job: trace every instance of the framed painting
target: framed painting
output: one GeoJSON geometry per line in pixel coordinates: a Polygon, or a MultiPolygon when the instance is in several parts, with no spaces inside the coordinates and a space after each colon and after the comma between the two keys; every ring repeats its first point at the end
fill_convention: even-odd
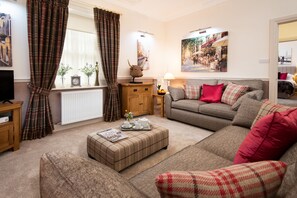
{"type": "Polygon", "coordinates": [[[181,71],[184,72],[227,72],[228,43],[228,33],[226,30],[225,32],[217,33],[198,37],[185,39],[181,41],[181,71]]]}
{"type": "Polygon", "coordinates": [[[0,66],[11,67],[12,65],[12,59],[11,40],[11,18],[9,14],[2,13],[0,12],[0,54],[0,66]]]}
{"type": "Polygon", "coordinates": [[[149,63],[149,57],[150,49],[149,51],[150,45],[149,47],[149,42],[144,39],[146,38],[141,39],[137,40],[137,58],[138,66],[143,66],[144,71],[145,70],[148,70],[150,66],[149,63]]]}

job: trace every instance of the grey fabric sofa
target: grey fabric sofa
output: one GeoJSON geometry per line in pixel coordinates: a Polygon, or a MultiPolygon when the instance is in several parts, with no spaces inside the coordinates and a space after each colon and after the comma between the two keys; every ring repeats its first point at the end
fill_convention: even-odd
{"type": "MultiPolygon", "coordinates": [[[[138,197],[160,197],[155,184],[155,177],[159,174],[170,171],[198,171],[211,170],[232,165],[234,157],[240,145],[250,130],[249,128],[255,118],[262,103],[258,101],[250,99],[245,99],[239,109],[238,112],[231,125],[223,128],[195,145],[189,146],[154,166],[140,173],[129,180],[129,181],[113,170],[93,160],[86,159],[67,153],[60,152],[56,153],[47,153],[42,156],[40,164],[40,192],[42,197],[138,197]]],[[[295,143],[282,156],[280,160],[288,164],[288,168],[282,184],[277,193],[277,197],[284,197],[291,198],[296,197],[297,191],[297,170],[296,166],[297,156],[297,143],[295,143]]]]}
{"type": "MultiPolygon", "coordinates": [[[[236,111],[232,110],[230,105],[222,103],[208,103],[197,100],[186,99],[186,98],[174,101],[173,97],[169,94],[165,94],[165,110],[167,118],[179,121],[200,127],[214,131],[216,131],[226,126],[230,125],[235,115],[236,115],[236,111]]],[[[263,81],[258,79],[244,80],[231,80],[226,79],[222,80],[208,79],[196,79],[194,80],[187,80],[185,84],[194,85],[201,85],[205,84],[214,85],[224,83],[225,86],[230,82],[241,85],[248,85],[251,90],[263,90],[263,81]]]]}

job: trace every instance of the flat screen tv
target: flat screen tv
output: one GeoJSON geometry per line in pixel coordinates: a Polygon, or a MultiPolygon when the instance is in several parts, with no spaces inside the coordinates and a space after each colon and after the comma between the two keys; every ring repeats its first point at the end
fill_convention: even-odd
{"type": "Polygon", "coordinates": [[[12,103],[9,101],[14,99],[14,74],[12,70],[0,70],[0,101],[4,103],[4,102],[8,102],[12,103]]]}

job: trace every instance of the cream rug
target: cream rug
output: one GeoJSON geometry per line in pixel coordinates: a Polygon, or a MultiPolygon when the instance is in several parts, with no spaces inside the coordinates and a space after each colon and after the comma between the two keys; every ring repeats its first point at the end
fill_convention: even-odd
{"type": "MultiPolygon", "coordinates": [[[[73,153],[83,157],[88,158],[86,148],[86,139],[88,134],[106,128],[115,127],[122,123],[123,119],[119,121],[110,123],[101,122],[64,130],[60,131],[41,139],[21,142],[20,150],[14,152],[8,151],[0,153],[0,197],[6,197],[4,198],[15,197],[36,198],[40,197],[39,188],[39,161],[42,154],[46,152],[57,151],[61,150],[73,153]]],[[[168,157],[186,147],[200,141],[211,134],[212,132],[189,125],[156,116],[144,116],[154,123],[169,129],[169,145],[167,149],[164,149],[154,154],[122,171],[121,174],[128,179],[168,157]]]]}

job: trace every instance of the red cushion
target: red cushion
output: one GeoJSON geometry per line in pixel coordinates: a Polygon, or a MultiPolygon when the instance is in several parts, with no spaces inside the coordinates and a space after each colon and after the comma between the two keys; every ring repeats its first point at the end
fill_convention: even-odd
{"type": "Polygon", "coordinates": [[[278,79],[284,80],[288,79],[287,78],[288,73],[280,73],[280,78],[278,79]]]}
{"type": "Polygon", "coordinates": [[[222,95],[223,91],[224,83],[216,85],[211,85],[203,84],[202,93],[201,98],[200,96],[200,101],[202,101],[212,103],[219,103],[221,100],[222,95]]]}
{"type": "Polygon", "coordinates": [[[275,160],[280,158],[283,154],[291,145],[297,141],[297,109],[292,109],[287,111],[281,112],[276,112],[268,115],[259,120],[248,134],[240,146],[238,150],[234,159],[234,164],[244,163],[249,162],[254,162],[264,160],[275,160]]]}

